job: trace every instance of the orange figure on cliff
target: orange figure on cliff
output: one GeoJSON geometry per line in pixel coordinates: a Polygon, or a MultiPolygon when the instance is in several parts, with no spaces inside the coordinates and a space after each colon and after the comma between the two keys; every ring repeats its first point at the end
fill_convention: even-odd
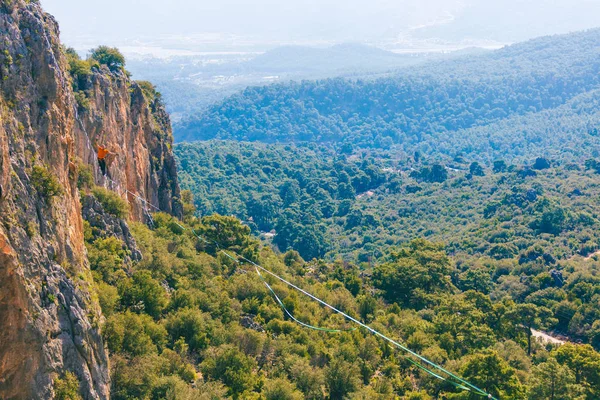
{"type": "Polygon", "coordinates": [[[99,165],[104,176],[105,175],[107,174],[107,160],[109,156],[116,155],[116,153],[112,152],[106,148],[102,147],[103,146],[98,146],[97,156],[99,165]]]}

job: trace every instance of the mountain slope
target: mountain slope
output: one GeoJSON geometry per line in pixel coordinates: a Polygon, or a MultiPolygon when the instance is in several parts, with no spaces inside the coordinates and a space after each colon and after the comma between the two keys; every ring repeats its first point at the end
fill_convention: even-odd
{"type": "Polygon", "coordinates": [[[205,113],[181,125],[176,132],[177,140],[204,140],[212,138],[272,142],[316,141],[321,142],[348,142],[361,147],[388,147],[394,144],[402,144],[414,151],[421,146],[434,152],[437,148],[437,135],[446,136],[453,132],[503,121],[514,116],[534,114],[559,107],[576,97],[599,87],[600,54],[600,29],[569,35],[541,38],[482,55],[463,57],[418,68],[409,68],[396,76],[369,81],[336,79],[250,88],[212,107],[205,113]]]}

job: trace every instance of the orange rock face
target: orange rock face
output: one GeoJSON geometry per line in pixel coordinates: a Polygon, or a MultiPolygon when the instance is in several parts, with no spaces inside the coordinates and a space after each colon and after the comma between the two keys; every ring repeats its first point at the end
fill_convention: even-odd
{"type": "Polygon", "coordinates": [[[181,216],[176,166],[171,150],[172,142],[172,134],[169,118],[159,100],[145,98],[141,88],[121,72],[110,72],[106,69],[94,74],[86,83],[86,89],[90,95],[90,107],[78,113],[79,122],[76,127],[76,145],[78,153],[82,159],[94,166],[97,181],[106,187],[117,192],[130,202],[133,218],[138,221],[146,221],[149,212],[154,212],[158,209],[181,216]],[[106,165],[106,176],[103,175],[98,163],[98,155],[103,148],[107,152],[104,158],[106,165]]]}
{"type": "Polygon", "coordinates": [[[90,284],[81,278],[89,267],[83,236],[80,195],[77,185],[77,166],[83,162],[92,166],[97,184],[115,191],[130,202],[134,221],[148,221],[148,212],[158,209],[181,216],[175,163],[170,149],[172,140],[169,119],[159,100],[146,98],[140,87],[120,71],[112,72],[103,67],[94,71],[85,87],[90,106],[87,110],[78,110],[63,48],[60,43],[57,22],[42,11],[38,3],[22,0],[0,1],[0,158],[0,398],[22,399],[53,398],[53,379],[67,371],[73,372],[79,380],[82,395],[87,399],[106,399],[111,397],[108,358],[100,332],[101,313],[90,292],[90,284]],[[100,171],[96,146],[103,146],[113,153],[106,157],[106,176],[100,171]],[[59,193],[48,190],[55,182],[60,188],[59,193]]]}

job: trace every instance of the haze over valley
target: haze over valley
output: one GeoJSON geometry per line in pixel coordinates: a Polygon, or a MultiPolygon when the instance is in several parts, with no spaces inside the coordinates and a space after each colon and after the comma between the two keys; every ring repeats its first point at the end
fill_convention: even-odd
{"type": "Polygon", "coordinates": [[[153,81],[165,95],[167,106],[176,121],[185,118],[246,87],[293,80],[325,78],[336,76],[372,76],[441,57],[451,52],[497,49],[508,44],[540,36],[592,28],[600,25],[600,4],[586,0],[568,1],[541,1],[525,2],[513,0],[496,4],[481,0],[451,1],[429,0],[420,2],[379,0],[375,1],[354,0],[341,7],[335,0],[303,2],[296,1],[278,2],[263,0],[255,4],[231,0],[220,2],[218,7],[206,2],[193,2],[178,0],[167,7],[161,2],[109,2],[90,6],[92,11],[79,7],[71,0],[44,0],[43,4],[57,17],[61,25],[63,41],[84,55],[92,48],[100,44],[116,46],[127,56],[130,70],[136,78],[153,81]],[[135,22],[118,20],[128,14],[136,15],[135,22]],[[117,6],[124,11],[116,15],[109,10],[117,6]],[[376,53],[375,48],[398,54],[376,53]],[[115,22],[105,24],[104,16],[115,22]],[[229,10],[224,17],[219,10],[229,10]]]}

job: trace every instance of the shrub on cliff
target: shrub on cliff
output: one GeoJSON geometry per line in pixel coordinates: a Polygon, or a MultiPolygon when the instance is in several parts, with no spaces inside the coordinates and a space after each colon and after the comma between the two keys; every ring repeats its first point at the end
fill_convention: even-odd
{"type": "Polygon", "coordinates": [[[126,218],[129,212],[129,207],[128,203],[124,200],[116,193],[101,187],[95,187],[92,191],[93,195],[103,206],[105,211],[121,219],[126,218]]]}
{"type": "Polygon", "coordinates": [[[54,197],[63,194],[63,189],[61,185],[55,176],[50,170],[45,167],[40,165],[37,165],[33,167],[31,175],[31,182],[39,194],[47,200],[45,201],[50,201],[54,197]]]}
{"type": "Polygon", "coordinates": [[[125,66],[125,58],[122,54],[117,48],[113,48],[106,46],[100,46],[91,50],[91,59],[98,61],[99,63],[107,66],[112,71],[117,71],[125,66]]]}
{"type": "Polygon", "coordinates": [[[72,84],[74,91],[80,90],[85,86],[85,82],[92,73],[92,66],[97,65],[97,61],[92,59],[88,60],[82,60],[77,52],[72,48],[66,48],[65,53],[66,57],[69,64],[69,73],[72,78],[72,84]]]}
{"type": "Polygon", "coordinates": [[[56,378],[54,381],[54,388],[55,394],[54,399],[59,400],[79,400],[83,398],[78,393],[79,391],[79,383],[77,378],[74,374],[70,372],[66,372],[61,378],[56,378]]]}
{"type": "Polygon", "coordinates": [[[136,82],[142,90],[144,96],[148,102],[152,102],[156,99],[161,99],[161,93],[157,91],[155,86],[150,82],[149,81],[139,80],[141,81],[136,81],[136,82]]]}
{"type": "Polygon", "coordinates": [[[79,190],[88,189],[93,187],[95,180],[93,170],[91,165],[85,163],[78,158],[77,165],[77,172],[78,170],[77,179],[77,186],[79,190]]]}

